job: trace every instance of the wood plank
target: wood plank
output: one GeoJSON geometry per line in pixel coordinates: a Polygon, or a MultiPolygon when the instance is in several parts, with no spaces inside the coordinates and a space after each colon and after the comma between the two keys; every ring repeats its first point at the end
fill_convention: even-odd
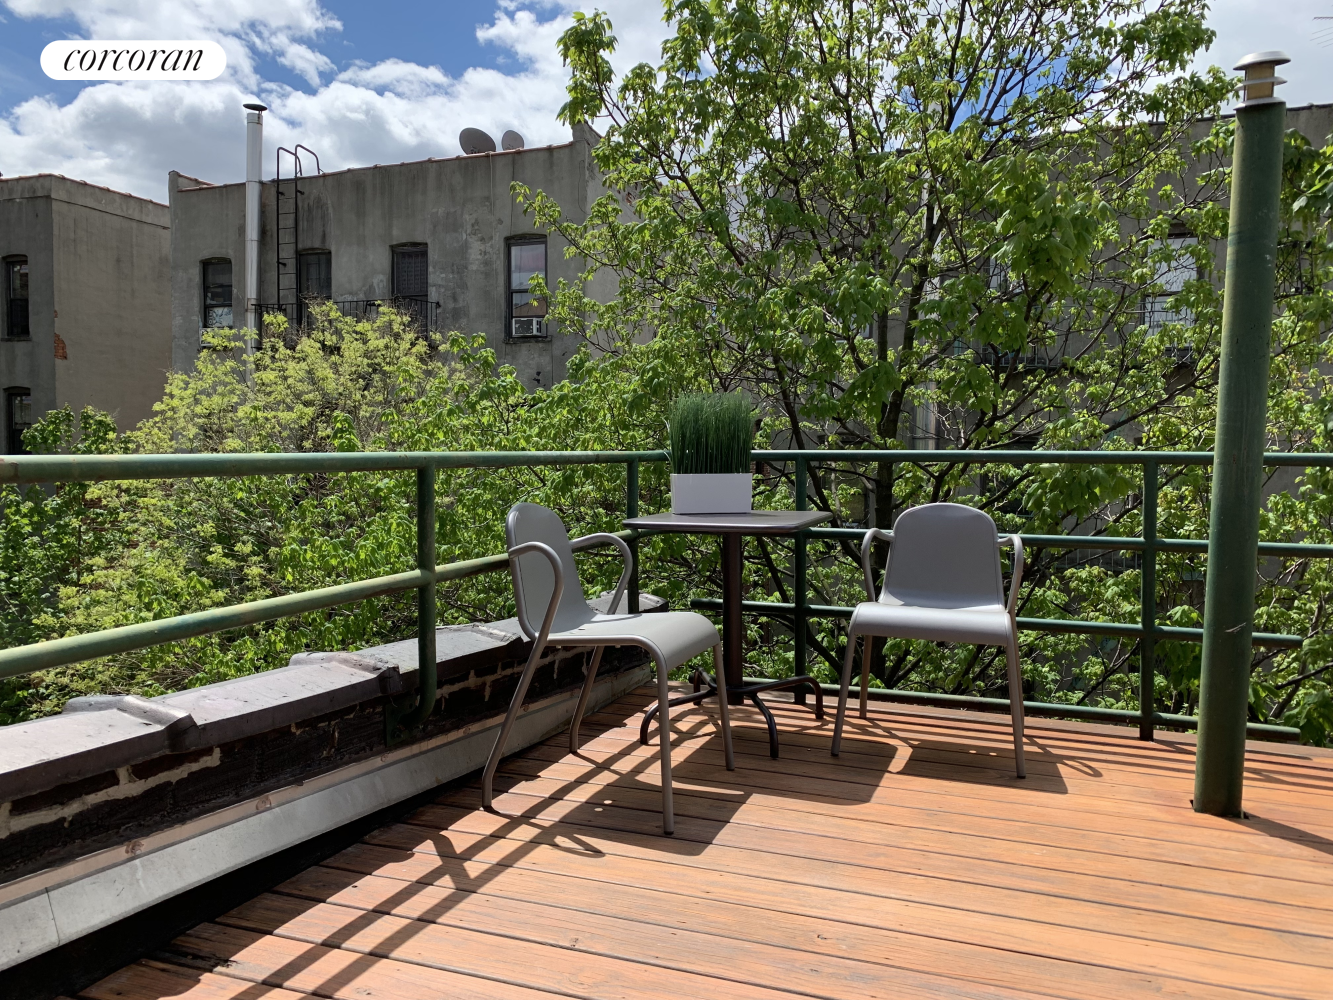
{"type": "MultiPolygon", "coordinates": [[[[742,783],[751,788],[790,791],[813,803],[845,801],[859,804],[895,800],[899,789],[928,791],[933,795],[996,803],[1001,811],[1019,811],[1031,806],[1054,806],[1067,811],[1114,817],[1124,821],[1142,816],[1177,823],[1191,816],[1189,822],[1244,833],[1261,833],[1260,827],[1225,818],[1192,813],[1186,785],[1175,795],[1146,796],[1141,793],[1106,797],[1078,794],[1078,789],[1065,788],[1054,795],[1042,793],[1039,788],[1015,781],[1011,774],[965,775],[961,781],[956,771],[944,769],[935,777],[895,769],[879,775],[873,784],[863,775],[844,770],[822,771],[814,782],[811,774],[787,773],[804,768],[792,765],[792,753],[782,758],[782,766],[763,755],[738,754],[739,777],[723,771],[712,758],[712,748],[702,751],[697,745],[686,742],[673,752],[673,765],[687,780],[690,775],[707,776],[710,784],[742,783]],[[1077,801],[1077,810],[1070,808],[1071,796],[1077,801]]],[[[535,775],[549,764],[576,762],[583,764],[612,762],[620,756],[655,762],[655,753],[646,749],[641,752],[612,744],[613,751],[597,739],[586,744],[581,758],[571,758],[563,748],[550,744],[507,759],[503,765],[535,775]]],[[[1287,810],[1285,818],[1300,825],[1283,832],[1284,836],[1301,837],[1332,846],[1333,826],[1323,828],[1311,822],[1305,811],[1287,810]]],[[[1269,811],[1265,818],[1278,819],[1282,813],[1269,811]]],[[[636,766],[646,771],[651,764],[643,763],[636,766]]],[[[595,771],[590,770],[590,780],[597,780],[595,771]]]]}
{"type": "MultiPolygon", "coordinates": [[[[1333,953],[1328,937],[1309,932],[1299,921],[1299,910],[1284,908],[1276,915],[1286,920],[1275,928],[1204,916],[1185,916],[1060,896],[1041,897],[1017,890],[964,883],[944,883],[921,875],[867,880],[867,892],[849,893],[821,884],[806,884],[721,866],[682,869],[668,861],[606,853],[592,843],[587,853],[536,841],[521,846],[498,838],[451,835],[449,841],[461,856],[435,851],[415,852],[363,843],[326,860],[325,867],[425,883],[455,885],[474,890],[520,873],[535,873],[541,877],[572,878],[741,904],[775,912],[932,936],[941,939],[1003,948],[1048,924],[1057,929],[1080,929],[1097,935],[1111,930],[1121,936],[1224,951],[1231,954],[1310,962],[1333,953]]],[[[1070,956],[1039,951],[1060,959],[1070,956]]]]}
{"type": "MultiPolygon", "coordinates": [[[[1131,893],[1144,887],[1170,886],[1221,902],[1256,899],[1280,899],[1291,905],[1324,912],[1333,920],[1333,894],[1325,886],[1271,876],[1200,869],[1165,862],[1090,854],[1057,845],[1042,847],[1014,842],[994,842],[985,837],[960,833],[911,837],[906,830],[891,844],[858,843],[843,878],[853,890],[858,867],[895,871],[914,865],[955,872],[1007,867],[1032,883],[1060,885],[1065,878],[1096,879],[1102,893],[1131,893]]],[[[785,865],[784,857],[848,857],[845,843],[836,836],[755,827],[678,815],[674,839],[677,843],[690,841],[711,846],[724,846],[767,855],[770,864],[785,865]]],[[[596,830],[648,834],[661,833],[661,814],[611,806],[589,807],[582,803],[536,798],[514,794],[517,805],[504,815],[596,830]]],[[[454,795],[452,805],[427,805],[412,817],[412,823],[446,831],[455,822],[472,816],[481,795],[465,788],[454,795]]],[[[505,823],[504,817],[487,817],[505,823]]]]}
{"type": "Polygon", "coordinates": [[[829,1000],[859,1000],[864,997],[1016,997],[1030,995],[984,983],[823,955],[817,959],[798,951],[699,934],[680,927],[666,929],[557,908],[463,894],[473,905],[441,906],[430,921],[366,913],[365,909],[269,894],[226,915],[227,923],[288,937],[422,962],[447,961],[454,969],[503,963],[510,975],[563,992],[572,988],[588,996],[656,1000],[664,996],[704,998],[789,997],[793,992],[829,1000]],[[577,984],[551,966],[577,967],[577,984]]]}
{"type": "Polygon", "coordinates": [[[82,999],[290,1000],[328,998],[531,1000],[555,995],[603,1000],[868,997],[1103,1000],[1142,995],[1227,999],[1327,997],[1333,957],[1333,754],[1306,748],[1247,746],[1246,809],[1256,817],[1241,823],[1191,812],[1194,738],[1176,734],[1143,743],[1131,729],[1029,719],[1029,780],[1015,779],[1006,717],[874,704],[867,721],[851,715],[842,757],[827,755],[833,723],[792,702],[769,702],[782,730],[782,760],[771,761],[762,717],[747,705],[733,711],[738,769],[724,771],[715,706],[678,709],[674,717],[677,834],[661,837],[657,749],[637,744],[641,711],[656,698],[646,687],[587,718],[581,754],[569,755],[563,733],[502,763],[495,812],[481,812],[476,785],[453,788],[405,821],[374,830],[359,843],[79,994],[82,999]]]}
{"type": "MultiPolygon", "coordinates": [[[[939,745],[935,749],[952,754],[993,751],[1004,760],[1012,761],[1012,739],[1007,719],[1002,726],[961,727],[957,726],[888,725],[883,719],[862,720],[849,715],[844,752],[873,752],[873,744],[917,741],[939,745]]],[[[1167,740],[1148,742],[1068,741],[1030,725],[1026,727],[1029,755],[1045,754],[1057,759],[1073,755],[1094,766],[1099,763],[1118,768],[1142,764],[1145,770],[1193,775],[1194,747],[1167,740]]],[[[1333,762],[1327,767],[1310,767],[1313,758],[1294,760],[1281,755],[1252,753],[1247,756],[1247,781],[1258,786],[1270,783],[1306,782],[1316,790],[1333,788],[1333,762]]],[[[770,705],[784,733],[784,745],[808,745],[828,749],[832,732],[832,713],[819,723],[807,709],[779,702],[770,705]]],[[[716,726],[716,709],[711,705],[702,708],[676,709],[673,715],[673,730],[679,723],[701,733],[716,726]]],[[[766,726],[758,711],[739,706],[733,713],[733,730],[746,729],[766,742],[766,726]]],[[[628,718],[607,710],[589,717],[588,722],[596,726],[638,730],[640,712],[628,718]]]]}
{"type": "MultiPolygon", "coordinates": [[[[892,775],[893,782],[915,779],[921,782],[951,781],[968,786],[987,786],[1011,790],[1023,796],[1046,794],[1101,798],[1106,809],[1117,803],[1147,802],[1168,806],[1187,805],[1192,786],[1183,780],[1145,785],[1082,775],[1073,766],[1058,774],[1043,774],[1030,770],[1027,779],[1018,779],[1010,769],[966,766],[935,760],[914,751],[904,768],[887,770],[840,766],[841,761],[818,753],[772,760],[765,754],[738,754],[738,765],[784,777],[819,782],[843,782],[840,790],[851,800],[863,799],[892,775]]],[[[1247,809],[1259,810],[1274,820],[1333,828],[1333,806],[1322,806],[1331,796],[1293,790],[1265,796],[1247,795],[1247,809]]],[[[629,737],[605,742],[600,737],[582,746],[579,755],[604,766],[633,759],[643,771],[656,766],[656,745],[643,746],[629,737]]],[[[681,767],[694,775],[706,773],[721,760],[720,739],[715,746],[711,735],[704,740],[683,739],[673,743],[673,769],[678,755],[681,767]]],[[[548,742],[524,752],[533,760],[559,761],[568,753],[565,746],[548,742]]]]}
{"type": "Polygon", "coordinates": [[[483,877],[468,880],[468,889],[453,878],[448,886],[408,884],[396,879],[323,869],[310,871],[280,887],[279,892],[436,922],[556,943],[573,934],[580,946],[652,964],[661,954],[694,971],[726,976],[738,942],[744,942],[747,967],[756,962],[766,984],[824,995],[820,982],[838,980],[846,961],[851,992],[871,974],[858,967],[866,963],[987,982],[1021,983],[1031,992],[1057,996],[1086,996],[1113,1000],[1142,992],[1188,997],[1218,987],[1242,991],[1250,982],[1263,990],[1277,982],[1294,995],[1317,994],[1327,980],[1328,970],[1289,963],[1272,957],[1257,961],[1210,951],[1131,939],[1108,933],[1075,936],[1065,931],[1054,946],[1047,928],[1028,926],[1015,936],[996,926],[991,945],[931,937],[905,921],[902,928],[872,928],[829,917],[812,918],[710,896],[692,897],[629,885],[616,886],[510,870],[503,882],[483,877]],[[818,966],[818,979],[805,983],[812,962],[818,966]],[[625,928],[625,921],[652,926],[625,928]],[[1227,979],[1234,968],[1242,979],[1227,979]],[[807,953],[793,962],[790,954],[807,953]]]}
{"type": "MultiPolygon", "coordinates": [[[[916,759],[965,767],[984,767],[1012,774],[1012,739],[1009,732],[965,735],[957,739],[944,735],[933,736],[915,731],[894,732],[849,719],[840,764],[884,769],[877,761],[886,761],[907,749],[916,759]]],[[[1029,777],[1059,777],[1071,767],[1083,774],[1120,778],[1122,783],[1140,787],[1165,787],[1182,778],[1192,782],[1194,758],[1166,745],[1143,744],[1152,750],[1152,757],[1140,749],[1134,757],[1109,749],[1099,753],[1089,750],[1071,752],[1045,745],[1029,732],[1027,739],[1027,764],[1029,777]]],[[[1247,792],[1262,793],[1272,788],[1285,794],[1305,792],[1314,797],[1313,805],[1324,806],[1333,787],[1333,775],[1300,768],[1277,774],[1271,767],[1247,766],[1247,792]]],[[[782,745],[786,748],[807,747],[827,753],[831,744],[832,722],[828,720],[783,727],[782,745]]],[[[673,736],[683,738],[719,735],[712,713],[694,710],[673,717],[673,736]]],[[[759,744],[767,752],[767,730],[757,713],[738,712],[733,722],[733,735],[738,743],[759,744]]],[[[637,738],[638,726],[627,724],[607,726],[598,734],[624,740],[637,738]]]]}
{"type": "MultiPolygon", "coordinates": [[[[749,797],[738,810],[735,800],[691,794],[691,789],[681,789],[673,795],[676,815],[788,832],[837,837],[845,842],[930,849],[969,856],[1006,856],[1012,845],[1043,850],[1056,847],[1080,854],[1093,855],[1082,860],[1086,867],[1101,867],[1109,857],[1119,862],[1152,861],[1215,872],[1294,880],[1313,885],[1333,886],[1333,859],[1307,847],[1308,856],[1280,857],[1245,851],[1242,843],[1228,849],[1196,844],[1190,845],[1086,829],[1070,830],[1020,820],[980,821],[903,806],[887,817],[884,809],[874,816],[823,814],[784,808],[782,803],[765,804],[749,797]],[[979,838],[987,842],[985,852],[973,850],[979,838]]],[[[495,787],[530,799],[605,805],[610,795],[616,806],[652,813],[660,810],[660,792],[644,788],[589,785],[548,777],[508,780],[502,777],[495,787]]],[[[455,790],[437,801],[472,808],[481,800],[479,786],[455,790]]],[[[528,808],[516,799],[517,808],[528,808]]]]}
{"type": "MultiPolygon", "coordinates": [[[[1129,747],[1174,743],[1192,753],[1198,740],[1194,733],[1159,729],[1152,741],[1139,741],[1136,726],[1028,716],[1025,728],[1053,740],[1102,745],[1113,744],[1129,747]]],[[[869,706],[870,720],[889,720],[898,725],[928,729],[949,728],[962,732],[987,729],[1009,733],[1008,712],[987,712],[872,701],[869,706]]],[[[1247,740],[1247,756],[1280,759],[1293,758],[1313,766],[1333,770],[1333,747],[1315,747],[1286,742],[1247,740]]],[[[646,685],[625,695],[599,711],[631,716],[656,703],[655,685],[646,685]]],[[[813,697],[804,705],[797,705],[786,692],[765,697],[765,704],[778,718],[813,720],[813,697]]],[[[826,714],[831,717],[836,709],[837,698],[825,695],[826,714]]],[[[691,685],[672,682],[672,695],[691,692],[691,685]]],[[[848,720],[859,719],[853,702],[849,701],[848,720]]],[[[715,702],[709,701],[702,707],[715,712],[715,702]]],[[[748,704],[737,709],[742,712],[755,712],[748,704]]]]}
{"type": "MultiPolygon", "coordinates": [[[[1228,947],[1242,953],[1252,928],[1291,934],[1296,928],[1317,952],[1333,934],[1333,924],[1324,916],[1278,902],[1259,900],[1226,902],[1166,888],[1103,897],[1079,890],[1078,882],[1056,885],[1047,880],[1026,883],[1017,877],[999,883],[967,877],[941,878],[926,872],[859,869],[821,858],[794,859],[779,866],[764,856],[731,848],[698,849],[689,845],[663,846],[659,837],[582,830],[570,832],[527,823],[520,828],[468,831],[452,830],[442,835],[405,825],[383,828],[368,839],[368,844],[426,855],[392,873],[420,879],[423,865],[443,865],[457,853],[477,865],[501,864],[593,878],[653,879],[643,883],[662,889],[662,880],[694,879],[735,889],[735,879],[758,879],[757,886],[772,897],[771,907],[788,911],[796,898],[827,905],[826,893],[845,894],[849,871],[855,875],[853,892],[888,908],[887,900],[945,910],[939,920],[959,920],[958,912],[1049,922],[1095,930],[1111,926],[1121,933],[1188,944],[1198,940],[1231,942],[1228,947]],[[647,874],[626,861],[654,863],[659,871],[647,874]],[[1206,924],[1178,925],[1182,918],[1206,924]],[[569,855],[557,858],[546,847],[569,855]]],[[[380,864],[394,863],[382,854],[380,864]]]]}
{"type": "MultiPolygon", "coordinates": [[[[720,772],[706,785],[679,782],[677,796],[683,788],[690,796],[727,803],[744,793],[747,803],[809,814],[932,828],[937,823],[967,824],[1007,831],[1012,823],[1034,824],[1059,830],[1101,832],[1108,829],[1108,816],[1117,820],[1114,826],[1119,836],[1295,859],[1333,862],[1324,838],[1311,831],[1291,829],[1282,836],[1272,836],[1250,822],[1237,822],[1178,807],[1146,807],[1127,817],[1123,811],[1105,813],[1064,806],[1050,806],[1028,799],[1020,803],[988,796],[955,794],[952,788],[938,789],[938,783],[928,789],[895,783],[889,802],[884,795],[862,803],[808,793],[783,795],[751,781],[752,775],[742,767],[739,774],[720,772]]],[[[520,781],[556,781],[566,788],[566,796],[579,794],[594,797],[621,779],[615,773],[591,768],[568,755],[557,762],[536,764],[524,757],[508,758],[497,773],[497,786],[512,787],[520,781]]]]}
{"type": "Polygon", "coordinates": [[[273,987],[257,986],[253,983],[207,972],[140,961],[116,972],[79,993],[84,1000],[197,1000],[306,1000],[311,994],[273,987]]]}
{"type": "MultiPolygon", "coordinates": [[[[1026,732],[1046,745],[1084,749],[1093,752],[1158,753],[1165,748],[1192,757],[1196,748],[1195,735],[1160,730],[1151,742],[1137,739],[1137,728],[1029,717],[1025,725],[1026,732]]],[[[1010,725],[1006,714],[971,712],[900,705],[872,705],[868,720],[861,720],[854,710],[848,713],[848,725],[874,725],[892,727],[894,731],[928,734],[949,734],[964,739],[987,734],[998,742],[1009,741],[1010,725]]],[[[1247,741],[1247,762],[1287,769],[1304,776],[1333,771],[1333,749],[1258,741],[1247,741]]],[[[764,701],[784,730],[795,731],[807,727],[820,728],[832,719],[837,701],[826,698],[826,723],[817,723],[812,714],[813,698],[804,706],[771,696],[764,701]]],[[[643,709],[656,703],[655,692],[647,696],[648,688],[642,688],[601,709],[598,714],[621,722],[632,718],[636,727],[643,709]]],[[[733,716],[761,728],[764,724],[757,711],[747,706],[738,706],[733,716]]],[[[688,709],[716,716],[715,702],[688,709]]]]}
{"type": "Polygon", "coordinates": [[[349,1000],[442,1000],[545,1000],[553,995],[506,981],[503,959],[491,967],[492,978],[481,978],[432,967],[354,952],[205,922],[174,940],[172,950],[215,964],[217,973],[250,983],[281,986],[317,996],[349,1000]]]}

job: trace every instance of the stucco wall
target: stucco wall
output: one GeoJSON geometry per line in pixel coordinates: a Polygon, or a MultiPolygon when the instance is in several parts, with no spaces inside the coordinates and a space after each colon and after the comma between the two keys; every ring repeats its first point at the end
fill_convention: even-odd
{"type": "Polygon", "coordinates": [[[161,394],[170,360],[169,217],[167,206],[51,174],[0,180],[0,256],[25,253],[29,259],[31,342],[0,341],[0,387],[23,385],[32,389],[34,418],[65,404],[77,410],[89,405],[112,413],[123,431],[148,415],[161,394]]]}
{"type": "Polygon", "coordinates": [[[63,340],[65,359],[55,359],[56,406],[70,405],[77,411],[88,404],[114,414],[121,430],[127,430],[151,414],[153,404],[160,400],[170,364],[169,215],[166,206],[64,181],[52,201],[56,295],[55,333],[63,340]]]}

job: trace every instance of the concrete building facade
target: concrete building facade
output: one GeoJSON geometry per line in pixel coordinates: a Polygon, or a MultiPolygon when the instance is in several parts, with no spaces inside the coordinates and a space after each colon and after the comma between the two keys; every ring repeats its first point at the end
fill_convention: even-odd
{"type": "MultiPolygon", "coordinates": [[[[258,303],[300,320],[300,301],[331,298],[346,312],[374,309],[374,303],[394,301],[415,313],[430,330],[484,333],[501,363],[513,365],[530,389],[563,379],[567,362],[580,343],[545,316],[545,304],[525,292],[532,273],[543,273],[549,287],[578,277],[579,263],[565,258],[563,241],[539,231],[515,200],[510,184],[520,182],[555,197],[568,217],[580,220],[603,189],[590,153],[598,137],[591,129],[576,127],[571,143],[321,173],[312,171],[313,157],[303,156],[304,176],[262,182],[258,303]]],[[[204,329],[245,326],[245,184],[213,184],[173,172],[169,181],[171,221],[172,366],[187,371],[198,356],[204,329]]]]}
{"type": "Polygon", "coordinates": [[[8,454],[22,450],[22,431],[50,410],[69,405],[77,412],[88,405],[113,413],[122,431],[150,415],[153,403],[160,399],[171,360],[171,320],[169,286],[170,239],[168,206],[53,174],[0,179],[0,388],[4,394],[0,446],[8,454]]]}

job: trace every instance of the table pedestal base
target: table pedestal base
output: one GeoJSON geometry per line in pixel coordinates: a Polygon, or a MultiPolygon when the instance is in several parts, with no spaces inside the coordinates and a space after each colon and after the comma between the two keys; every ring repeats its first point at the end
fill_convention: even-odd
{"type": "MultiPolygon", "coordinates": [[[[774,759],[779,759],[779,747],[776,722],[771,712],[758,695],[762,692],[802,686],[807,686],[815,692],[815,706],[813,710],[817,721],[824,718],[822,689],[815,679],[805,674],[789,678],[751,683],[743,683],[735,688],[728,682],[729,703],[740,703],[747,697],[759,710],[765,719],[768,729],[770,756],[774,759]]],[[[668,705],[672,707],[683,704],[698,704],[710,697],[716,697],[718,693],[714,678],[697,669],[693,677],[695,689],[694,693],[682,695],[669,699],[668,705]]],[[[658,711],[659,706],[655,704],[645,712],[640,731],[640,743],[648,746],[650,723],[658,711]]],[[[803,704],[803,697],[798,699],[797,704],[803,704]]]]}

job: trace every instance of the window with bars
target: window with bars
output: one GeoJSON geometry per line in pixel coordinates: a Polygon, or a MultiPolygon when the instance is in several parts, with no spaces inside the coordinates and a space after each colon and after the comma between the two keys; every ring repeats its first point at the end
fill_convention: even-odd
{"type": "Polygon", "coordinates": [[[548,311],[546,297],[533,295],[530,290],[532,278],[537,275],[546,278],[546,256],[547,246],[545,238],[525,238],[508,241],[507,287],[508,307],[508,331],[511,339],[520,340],[543,339],[547,336],[546,316],[548,311]]]}
{"type": "Polygon", "coordinates": [[[5,446],[7,454],[26,454],[27,450],[23,444],[23,433],[33,425],[31,390],[25,387],[12,387],[5,390],[5,446]]]}
{"type": "Polygon", "coordinates": [[[302,300],[326,300],[331,298],[331,252],[326,250],[306,250],[298,254],[298,291],[302,300]]]}
{"type": "Polygon", "coordinates": [[[27,257],[13,257],[3,261],[4,303],[5,312],[3,336],[7,339],[23,340],[30,339],[29,284],[29,271],[27,257]]]}
{"type": "Polygon", "coordinates": [[[233,312],[233,291],[232,264],[228,258],[201,261],[201,270],[203,294],[202,312],[204,329],[230,328],[234,327],[233,312]]]}
{"type": "Polygon", "coordinates": [[[424,299],[428,296],[428,271],[427,246],[423,244],[409,244],[395,247],[393,251],[393,294],[395,298],[424,299]]]}

